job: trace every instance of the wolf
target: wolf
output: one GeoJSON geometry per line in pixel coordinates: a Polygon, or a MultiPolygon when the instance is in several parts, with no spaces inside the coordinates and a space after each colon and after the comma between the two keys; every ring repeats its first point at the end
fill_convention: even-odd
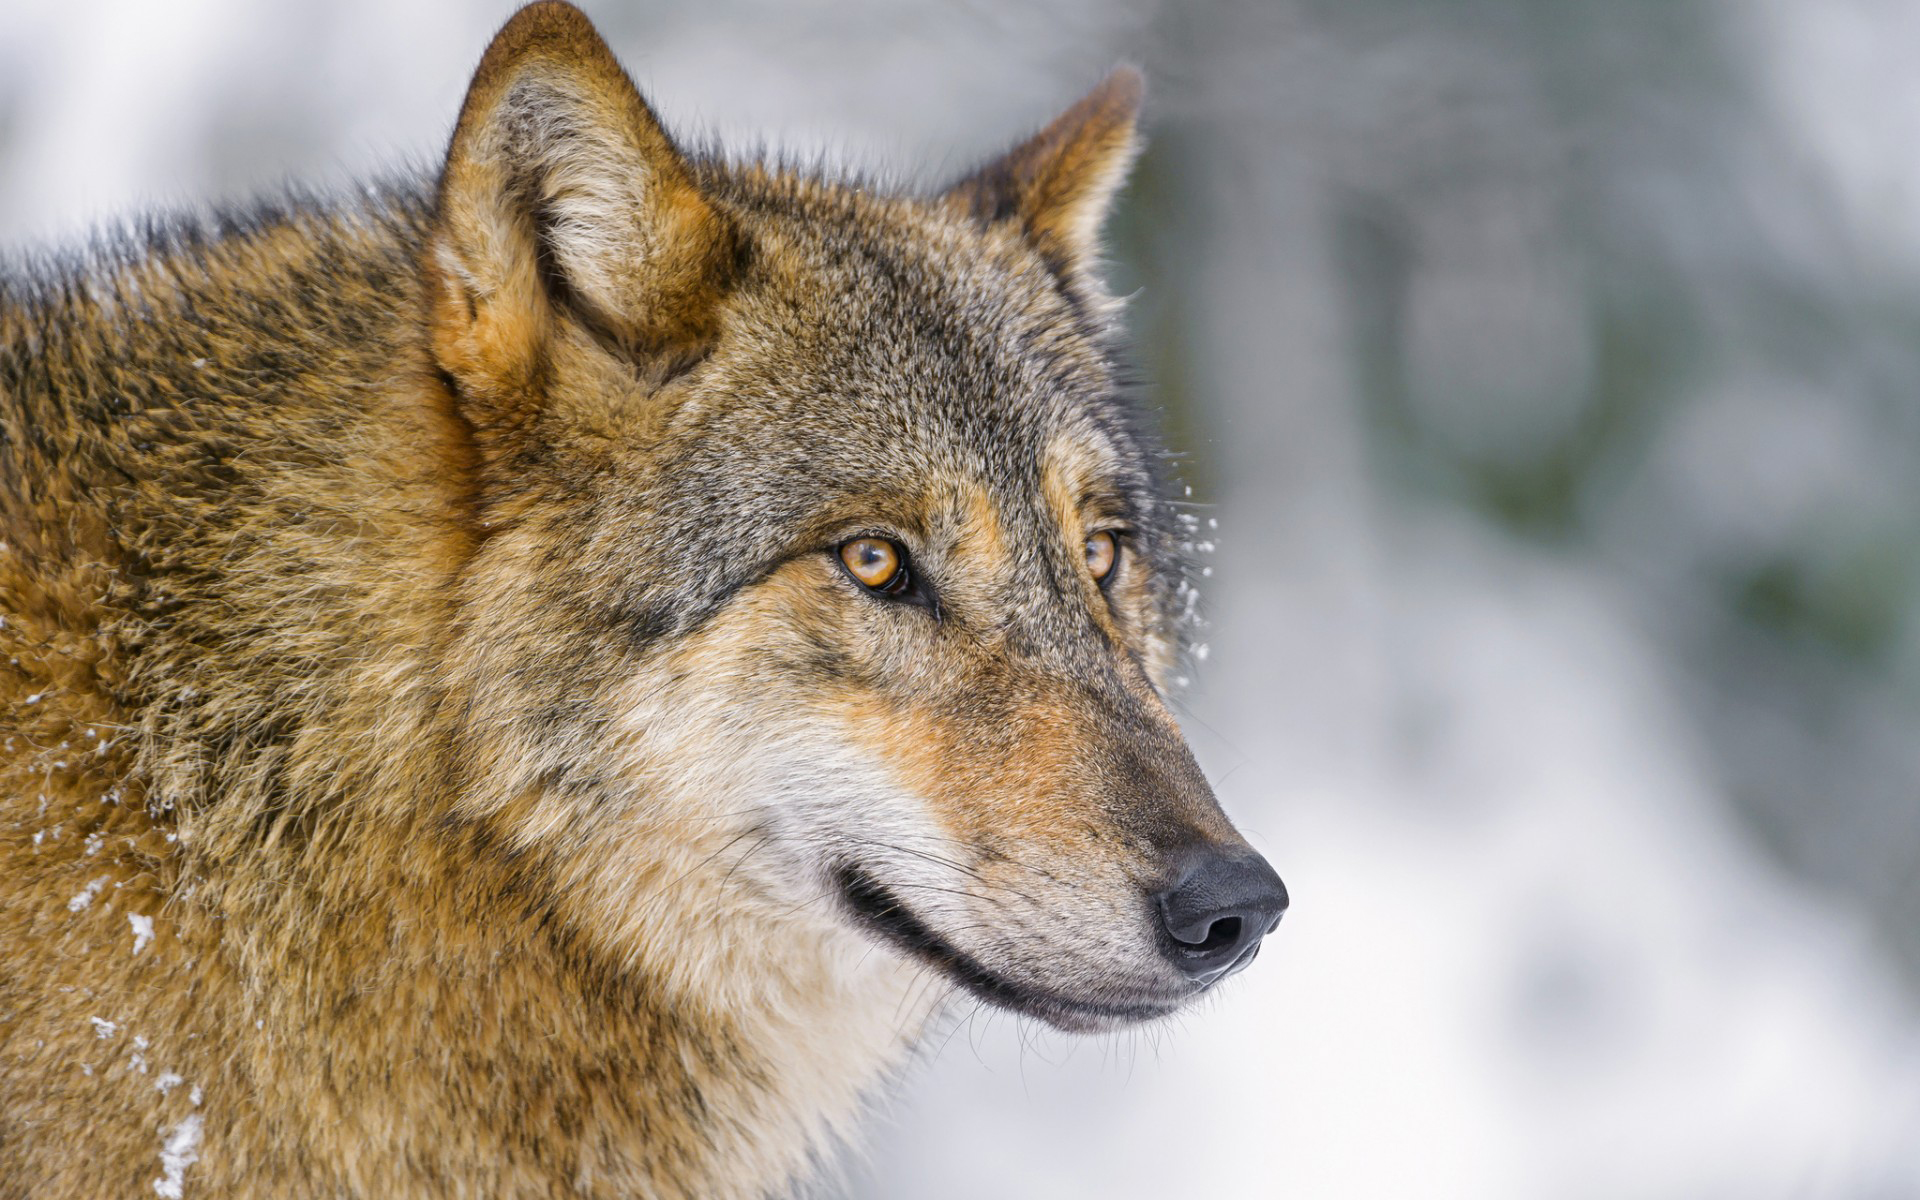
{"type": "Polygon", "coordinates": [[[1181,517],[1125,382],[1118,306],[1098,276],[1101,221],[1136,151],[1141,77],[1124,67],[1032,138],[944,189],[887,188],[777,161],[686,148],[668,134],[580,11],[546,0],[518,11],[484,53],[436,176],[133,227],[83,253],[16,261],[0,281],[0,1187],[4,1197],[759,1197],[811,1186],[941,1014],[968,998],[1070,1030],[1101,1031],[1172,1014],[1249,962],[1288,904],[1281,880],[1224,817],[1168,709],[1187,601],[1181,517]]]}

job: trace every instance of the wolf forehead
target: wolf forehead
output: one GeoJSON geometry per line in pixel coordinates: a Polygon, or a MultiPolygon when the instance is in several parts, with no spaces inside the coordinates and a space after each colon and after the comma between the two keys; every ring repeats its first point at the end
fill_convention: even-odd
{"type": "Polygon", "coordinates": [[[646,510],[634,536],[669,543],[684,560],[697,551],[714,572],[701,589],[711,604],[789,554],[861,526],[931,537],[965,510],[986,510],[1020,553],[1038,554],[1040,541],[1062,544],[1062,515],[1046,501],[1050,487],[1132,531],[1137,552],[1176,570],[1163,529],[1168,511],[1151,436],[1138,424],[1112,305],[1102,297],[1082,297],[1020,240],[925,200],[790,174],[713,165],[702,171],[702,186],[737,218],[744,243],[716,342],[704,359],[646,402],[670,408],[656,435],[636,438],[609,503],[646,510]]]}
{"type": "Polygon", "coordinates": [[[741,423],[791,425],[825,449],[855,450],[860,443],[898,458],[881,466],[1002,475],[1014,464],[1032,465],[1052,440],[1065,437],[1104,452],[1115,468],[1134,467],[1129,487],[1151,487],[1142,434],[1133,425],[1123,392],[1120,333],[1106,298],[1084,298],[1017,237],[915,197],[888,197],[852,185],[755,171],[722,173],[709,187],[743,216],[745,264],[728,321],[730,328],[696,380],[719,404],[692,406],[690,418],[724,414],[741,423]]]}

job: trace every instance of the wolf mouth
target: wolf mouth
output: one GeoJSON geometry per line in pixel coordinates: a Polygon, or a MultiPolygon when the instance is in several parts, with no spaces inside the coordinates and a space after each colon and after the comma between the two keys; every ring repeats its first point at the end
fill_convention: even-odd
{"type": "Polygon", "coordinates": [[[841,895],[856,919],[879,937],[938,970],[955,983],[982,1000],[1071,1030],[1086,1030],[1117,1023],[1143,1021],[1170,1014],[1178,1005],[1174,1003],[1107,1004],[1068,997],[1013,982],[989,969],[928,927],[896,896],[858,866],[842,866],[835,876],[841,895]]]}

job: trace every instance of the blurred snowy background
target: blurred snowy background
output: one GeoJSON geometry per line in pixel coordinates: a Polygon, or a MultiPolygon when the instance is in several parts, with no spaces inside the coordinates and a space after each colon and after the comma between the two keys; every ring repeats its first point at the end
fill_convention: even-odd
{"type": "MultiPolygon", "coordinates": [[[[1186,700],[1188,727],[1227,805],[1288,879],[1296,905],[1258,964],[1204,1011],[1138,1036],[1079,1043],[984,1015],[958,1026],[913,1076],[842,1187],[857,1198],[1920,1197],[1920,71],[1920,0],[804,0],[589,0],[587,6],[664,114],[681,129],[769,139],[925,180],[950,175],[1045,120],[1123,56],[1149,69],[1152,143],[1112,232],[1145,372],[1196,495],[1218,522],[1207,657],[1186,700]]],[[[15,0],[0,7],[0,242],[71,237],[97,218],[159,201],[238,196],[287,178],[331,182],[438,153],[476,56],[511,5],[443,0],[15,0]]]]}

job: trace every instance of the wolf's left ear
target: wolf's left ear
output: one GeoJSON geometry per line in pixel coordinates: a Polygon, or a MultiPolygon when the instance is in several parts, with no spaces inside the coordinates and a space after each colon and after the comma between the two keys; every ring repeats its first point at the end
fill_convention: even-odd
{"type": "Polygon", "coordinates": [[[738,230],[700,191],[686,162],[585,15],[560,0],[541,0],[518,11],[496,35],[474,76],[449,149],[425,262],[433,352],[440,366],[460,384],[477,431],[492,441],[525,424],[540,404],[553,345],[569,321],[640,359],[697,355],[716,333],[717,310],[738,255],[738,230]]]}
{"type": "Polygon", "coordinates": [[[1098,257],[1100,229],[1139,149],[1137,123],[1145,84],[1138,68],[1126,64],[1113,70],[1102,83],[1026,142],[952,186],[944,199],[982,221],[1019,220],[1029,240],[1063,279],[1074,283],[1098,257]]]}

